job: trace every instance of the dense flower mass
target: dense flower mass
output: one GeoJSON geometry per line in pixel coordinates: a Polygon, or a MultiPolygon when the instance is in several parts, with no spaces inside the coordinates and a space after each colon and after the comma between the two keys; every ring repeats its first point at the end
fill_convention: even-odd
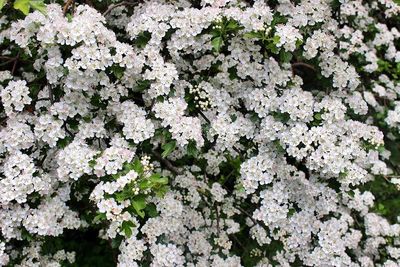
{"type": "Polygon", "coordinates": [[[38,0],[29,2],[32,13],[22,16],[21,1],[17,0],[13,10],[9,2],[1,11],[0,30],[0,266],[69,266],[172,267],[307,266],[400,267],[400,6],[391,0],[200,0],[155,0],[130,2],[90,1],[70,1],[40,5],[38,0]]]}

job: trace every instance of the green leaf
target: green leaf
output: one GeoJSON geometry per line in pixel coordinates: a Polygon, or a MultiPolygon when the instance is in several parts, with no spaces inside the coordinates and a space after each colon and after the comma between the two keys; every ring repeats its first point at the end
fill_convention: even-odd
{"type": "Polygon", "coordinates": [[[132,231],[130,227],[124,227],[123,230],[125,234],[125,236],[129,238],[132,234],[132,231]]]}
{"type": "Polygon", "coordinates": [[[125,69],[122,67],[118,65],[114,65],[111,67],[111,71],[118,80],[121,79],[124,73],[125,69]]]}
{"type": "Polygon", "coordinates": [[[132,234],[132,229],[130,229],[136,225],[131,221],[124,221],[122,224],[122,229],[124,232],[126,236],[127,237],[129,238],[132,234]]]}
{"type": "Polygon", "coordinates": [[[28,15],[29,13],[30,7],[29,0],[16,0],[14,3],[13,7],[16,9],[21,11],[24,15],[28,15]]]}
{"type": "Polygon", "coordinates": [[[254,31],[252,32],[248,32],[243,35],[244,38],[250,38],[248,39],[257,38],[262,38],[262,34],[258,32],[254,32],[254,31]]]}
{"type": "Polygon", "coordinates": [[[134,159],[136,160],[132,163],[131,168],[139,174],[142,174],[143,172],[143,166],[140,161],[139,159],[134,159]]]}
{"type": "Polygon", "coordinates": [[[163,145],[162,146],[163,151],[162,156],[164,158],[166,157],[175,149],[176,145],[176,141],[174,140],[172,141],[171,141],[163,145]]]}
{"type": "Polygon", "coordinates": [[[0,10],[3,8],[6,3],[6,0],[0,0],[0,10]]]}
{"type": "Polygon", "coordinates": [[[277,44],[271,43],[270,43],[266,46],[272,53],[277,54],[278,54],[279,50],[277,46],[275,45],[277,44]]]}
{"type": "Polygon", "coordinates": [[[235,30],[239,28],[239,24],[234,20],[230,20],[226,26],[226,29],[229,30],[235,30]]]}
{"type": "Polygon", "coordinates": [[[278,44],[280,41],[280,36],[276,35],[272,38],[273,44],[277,45],[275,44],[278,44]]]}
{"type": "Polygon", "coordinates": [[[37,10],[42,13],[45,14],[46,12],[46,6],[42,0],[30,0],[29,3],[30,7],[31,7],[35,10],[37,10]]]}
{"type": "Polygon", "coordinates": [[[319,121],[321,121],[322,120],[321,113],[316,113],[315,115],[314,113],[314,118],[319,121]]]}
{"type": "Polygon", "coordinates": [[[146,208],[146,197],[142,195],[134,198],[132,202],[132,205],[136,212],[140,217],[144,218],[145,214],[143,210],[146,208]]]}
{"type": "Polygon", "coordinates": [[[196,142],[192,140],[190,140],[187,146],[187,151],[188,155],[196,158],[197,157],[199,152],[196,146],[196,142]]]}
{"type": "Polygon", "coordinates": [[[140,33],[134,41],[134,44],[140,48],[144,48],[147,44],[151,38],[151,33],[147,31],[140,33]]]}
{"type": "Polygon", "coordinates": [[[96,161],[97,160],[93,159],[88,162],[90,163],[88,163],[90,168],[92,168],[96,165],[96,161]]]}
{"type": "Polygon", "coordinates": [[[235,190],[241,193],[245,192],[245,188],[244,188],[243,184],[240,183],[235,185],[235,190]]]}
{"type": "Polygon", "coordinates": [[[158,212],[155,205],[152,203],[151,203],[147,205],[145,209],[146,213],[149,217],[153,218],[158,216],[158,212]]]}
{"type": "Polygon", "coordinates": [[[149,178],[151,182],[155,184],[164,185],[168,184],[168,178],[164,177],[161,177],[160,175],[160,177],[152,175],[150,178],[149,178]]]}
{"type": "Polygon", "coordinates": [[[290,208],[288,212],[287,216],[290,217],[293,215],[295,215],[293,214],[297,211],[293,208],[290,208]]]}
{"type": "Polygon", "coordinates": [[[156,183],[155,184],[159,182],[159,181],[162,177],[161,174],[157,173],[153,174],[149,177],[149,179],[152,183],[156,183]]]}
{"type": "Polygon", "coordinates": [[[144,190],[148,189],[152,187],[152,182],[149,180],[143,180],[139,182],[139,189],[144,190]]]}
{"type": "Polygon", "coordinates": [[[99,222],[106,219],[106,214],[104,213],[100,213],[96,215],[93,220],[94,224],[96,222],[99,222]]]}
{"type": "Polygon", "coordinates": [[[66,15],[68,22],[72,22],[73,17],[72,14],[68,13],[66,15]]]}
{"type": "Polygon", "coordinates": [[[137,86],[137,90],[140,92],[146,91],[145,90],[150,88],[150,86],[151,82],[148,80],[140,80],[136,82],[137,86]]]}
{"type": "Polygon", "coordinates": [[[22,228],[21,235],[22,238],[28,241],[32,241],[33,239],[33,235],[30,233],[24,228],[22,228]]]}
{"type": "Polygon", "coordinates": [[[213,38],[211,41],[212,46],[214,50],[214,52],[215,50],[218,54],[222,45],[223,41],[221,36],[220,36],[213,38]]]}
{"type": "Polygon", "coordinates": [[[117,236],[116,238],[112,239],[111,243],[111,247],[114,249],[119,248],[120,245],[123,239],[123,237],[121,236],[117,236]]]}
{"type": "Polygon", "coordinates": [[[59,139],[57,142],[57,147],[60,148],[64,148],[69,144],[72,142],[72,138],[68,136],[63,139],[59,139]]]}
{"type": "Polygon", "coordinates": [[[116,193],[116,198],[117,202],[121,202],[120,203],[124,201],[130,197],[130,195],[126,192],[122,191],[124,192],[116,193]]]}
{"type": "Polygon", "coordinates": [[[283,50],[281,50],[280,53],[280,60],[285,63],[286,63],[290,62],[293,56],[290,52],[287,52],[283,50]]]}
{"type": "Polygon", "coordinates": [[[296,48],[298,48],[303,44],[303,40],[299,39],[297,39],[296,42],[296,48]]]}
{"type": "Polygon", "coordinates": [[[157,197],[161,198],[165,196],[164,195],[168,192],[169,188],[167,185],[165,185],[157,189],[156,193],[155,191],[157,197]]]}

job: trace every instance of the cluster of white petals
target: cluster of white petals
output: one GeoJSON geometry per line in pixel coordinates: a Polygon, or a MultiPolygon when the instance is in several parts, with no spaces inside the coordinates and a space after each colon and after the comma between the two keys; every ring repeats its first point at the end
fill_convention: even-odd
{"type": "Polygon", "coordinates": [[[59,4],[48,4],[45,12],[34,11],[18,21],[2,14],[0,18],[0,43],[9,47],[0,53],[0,60],[12,58],[0,67],[0,266],[68,266],[85,255],[57,248],[45,251],[51,244],[88,231],[96,232],[99,247],[109,243],[116,266],[174,267],[305,266],[400,267],[400,214],[392,214],[393,198],[379,203],[385,192],[375,192],[379,185],[391,194],[400,190],[398,159],[400,135],[400,7],[392,1],[331,0],[267,1],[224,0],[180,1],[152,0],[138,3],[116,2],[102,15],[95,7],[77,3],[67,16],[59,4]],[[2,70],[11,62],[11,70],[2,70]]]}

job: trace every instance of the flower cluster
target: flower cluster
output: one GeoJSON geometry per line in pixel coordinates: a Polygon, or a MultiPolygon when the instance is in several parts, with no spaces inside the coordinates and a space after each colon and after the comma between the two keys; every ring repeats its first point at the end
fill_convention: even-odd
{"type": "Polygon", "coordinates": [[[97,0],[90,4],[48,4],[43,12],[35,11],[24,17],[16,13],[0,14],[0,41],[4,47],[0,56],[0,112],[0,266],[147,266],[156,267],[323,266],[396,267],[400,261],[400,219],[398,197],[400,186],[400,34],[400,7],[391,0],[330,0],[270,1],[222,0],[182,1],[152,0],[138,3],[115,2],[103,11],[105,3],[97,0]]]}

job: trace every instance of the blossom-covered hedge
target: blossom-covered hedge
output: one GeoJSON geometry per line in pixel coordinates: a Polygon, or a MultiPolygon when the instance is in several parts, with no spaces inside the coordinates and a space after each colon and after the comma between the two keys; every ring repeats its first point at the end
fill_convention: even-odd
{"type": "Polygon", "coordinates": [[[45,2],[38,0],[1,1],[0,38],[0,266],[98,266],[143,267],[182,266],[202,267],[273,266],[375,266],[400,267],[400,7],[392,0],[211,0],[87,1],[45,2]]]}

